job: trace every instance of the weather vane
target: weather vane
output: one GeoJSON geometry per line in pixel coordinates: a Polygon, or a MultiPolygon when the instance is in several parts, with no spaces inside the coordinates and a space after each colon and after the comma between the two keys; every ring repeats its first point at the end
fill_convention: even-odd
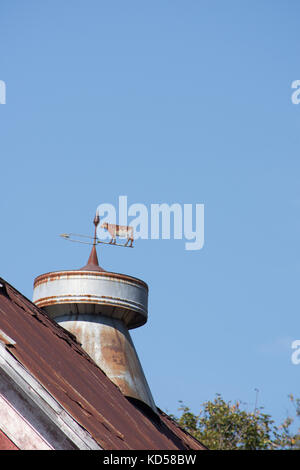
{"type": "Polygon", "coordinates": [[[101,225],[101,228],[107,230],[111,237],[110,241],[108,242],[101,240],[97,237],[97,227],[100,222],[100,218],[97,212],[94,220],[95,230],[94,237],[79,234],[71,233],[64,233],[59,236],[69,241],[73,242],[82,243],[90,245],[98,244],[102,244],[133,248],[134,234],[133,227],[129,226],[125,226],[113,224],[110,224],[106,222],[101,225]],[[125,243],[117,243],[117,237],[126,239],[125,243]],[[90,239],[90,241],[86,241],[82,239],[90,239]]]}

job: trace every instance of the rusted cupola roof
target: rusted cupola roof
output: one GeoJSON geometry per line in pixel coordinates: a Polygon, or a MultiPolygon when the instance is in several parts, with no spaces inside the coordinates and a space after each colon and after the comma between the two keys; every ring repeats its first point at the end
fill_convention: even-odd
{"type": "Polygon", "coordinates": [[[93,222],[95,226],[94,237],[93,245],[92,248],[87,264],[83,267],[78,270],[82,271],[90,271],[105,272],[105,271],[99,264],[96,247],[97,233],[97,227],[100,221],[99,215],[97,213],[96,215],[93,222]]]}

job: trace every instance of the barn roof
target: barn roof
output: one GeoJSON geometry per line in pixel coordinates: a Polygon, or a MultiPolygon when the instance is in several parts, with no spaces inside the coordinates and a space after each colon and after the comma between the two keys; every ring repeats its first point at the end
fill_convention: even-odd
{"type": "Polygon", "coordinates": [[[79,345],[75,337],[52,320],[40,309],[4,280],[0,278],[0,327],[5,337],[1,339],[6,348],[60,404],[93,438],[104,450],[154,449],[173,450],[200,450],[206,448],[179,427],[169,416],[159,410],[159,417],[146,408],[142,409],[140,405],[127,399],[79,345]],[[5,340],[6,336],[14,341],[5,340]]]}

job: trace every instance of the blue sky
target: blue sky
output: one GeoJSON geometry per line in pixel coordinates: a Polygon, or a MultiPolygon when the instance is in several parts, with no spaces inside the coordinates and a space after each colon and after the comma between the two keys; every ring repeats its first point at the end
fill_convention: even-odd
{"type": "Polygon", "coordinates": [[[226,400],[242,400],[251,411],[255,402],[255,388],[259,389],[258,404],[279,420],[289,411],[288,393],[298,394],[300,367],[291,363],[291,342],[299,338],[300,221],[299,150],[300,107],[291,103],[291,82],[300,78],[299,61],[299,2],[274,0],[252,1],[100,1],[67,0],[50,2],[5,0],[0,4],[0,77],[7,85],[6,105],[0,105],[1,211],[0,275],[31,299],[33,278],[47,271],[82,267],[90,254],[87,246],[68,243],[57,236],[63,232],[92,234],[91,221],[98,205],[105,202],[117,205],[119,195],[128,195],[128,203],[205,204],[205,245],[201,251],[186,251],[183,240],[138,240],[134,251],[103,246],[98,253],[104,269],[140,277],[149,284],[149,320],[146,326],[131,332],[156,402],[162,408],[174,413],[181,399],[197,413],[200,403],[220,392],[226,400]]]}

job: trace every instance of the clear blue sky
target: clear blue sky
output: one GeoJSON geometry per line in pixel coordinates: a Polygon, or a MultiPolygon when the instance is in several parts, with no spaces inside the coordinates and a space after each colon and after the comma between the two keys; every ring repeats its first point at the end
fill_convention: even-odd
{"type": "Polygon", "coordinates": [[[205,246],[198,252],[186,251],[182,240],[137,241],[135,250],[106,247],[99,249],[99,257],[105,269],[140,277],[150,285],[149,322],[132,335],[155,399],[160,408],[175,412],[181,399],[196,412],[201,402],[213,398],[218,391],[228,400],[242,399],[252,411],[255,400],[255,388],[260,390],[258,403],[277,419],[284,418],[289,408],[287,394],[298,394],[300,367],[291,363],[291,340],[300,339],[299,305],[300,257],[300,166],[299,153],[300,107],[291,103],[291,82],[300,78],[299,4],[297,0],[206,1],[160,0],[145,1],[54,0],[50,2],[3,0],[0,6],[0,77],[7,85],[7,103],[0,106],[0,135],[1,175],[0,198],[1,220],[0,246],[1,276],[31,299],[33,278],[47,271],[81,267],[85,264],[89,253],[89,247],[68,243],[57,236],[63,232],[92,233],[92,220],[97,206],[104,201],[117,205],[118,195],[128,195],[128,203],[205,203],[205,246]]]}

